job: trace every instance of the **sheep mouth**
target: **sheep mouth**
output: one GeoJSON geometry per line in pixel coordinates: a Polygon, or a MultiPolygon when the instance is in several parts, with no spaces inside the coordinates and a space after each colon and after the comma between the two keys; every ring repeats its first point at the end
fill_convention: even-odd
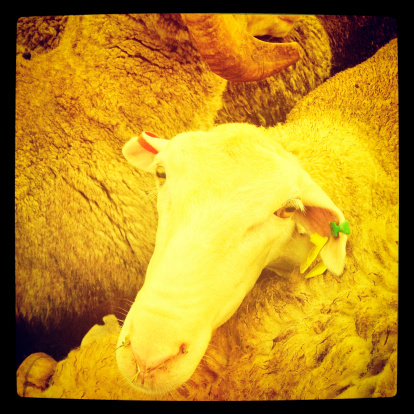
{"type": "Polygon", "coordinates": [[[146,368],[140,365],[132,356],[128,349],[120,349],[121,356],[118,365],[120,371],[130,386],[144,394],[151,395],[161,395],[173,390],[184,384],[192,374],[196,367],[191,370],[183,370],[184,361],[185,355],[180,356],[164,362],[156,367],[150,368],[146,368]]]}

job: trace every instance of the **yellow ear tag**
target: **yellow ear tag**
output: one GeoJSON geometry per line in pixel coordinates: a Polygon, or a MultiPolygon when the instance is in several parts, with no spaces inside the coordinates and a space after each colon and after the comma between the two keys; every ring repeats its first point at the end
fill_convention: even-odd
{"type": "MultiPolygon", "coordinates": [[[[307,256],[304,262],[301,264],[300,269],[300,273],[303,274],[308,268],[311,264],[316,258],[321,250],[328,240],[328,237],[324,237],[322,236],[317,233],[314,233],[310,235],[310,241],[315,245],[311,250],[307,256]]],[[[316,276],[316,274],[313,275],[316,276]]],[[[320,274],[323,272],[319,273],[320,274]]],[[[307,276],[310,277],[312,276],[307,276]]]]}
{"type": "Polygon", "coordinates": [[[311,270],[309,272],[305,277],[305,279],[308,279],[322,274],[327,268],[324,264],[323,262],[320,262],[311,270]]]}

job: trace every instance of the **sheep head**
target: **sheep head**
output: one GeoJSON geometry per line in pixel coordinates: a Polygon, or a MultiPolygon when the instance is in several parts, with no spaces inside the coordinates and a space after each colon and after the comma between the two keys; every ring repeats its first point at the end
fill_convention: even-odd
{"type": "Polygon", "coordinates": [[[254,35],[261,35],[268,34],[282,36],[286,35],[300,17],[291,15],[281,16],[243,15],[237,18],[229,14],[218,15],[214,14],[182,14],[183,19],[200,53],[213,72],[225,79],[235,82],[242,82],[262,80],[281,71],[300,59],[301,49],[297,42],[285,43],[268,43],[255,38],[254,35]]]}
{"type": "Polygon", "coordinates": [[[281,258],[290,259],[293,266],[298,266],[310,250],[309,235],[315,232],[330,238],[319,254],[330,272],[340,274],[344,268],[346,235],[331,237],[329,221],[343,222],[344,216],[325,193],[300,166],[296,158],[271,139],[262,129],[246,124],[227,124],[219,126],[208,132],[192,132],[179,134],[170,141],[148,135],[140,142],[134,137],[123,148],[124,157],[135,167],[153,173],[159,183],[158,202],[159,219],[155,249],[147,270],[145,282],[127,316],[118,341],[117,358],[119,369],[134,386],[147,393],[162,393],[177,387],[189,379],[200,361],[209,343],[213,330],[228,320],[237,309],[265,267],[271,265],[277,268],[281,258]]]}

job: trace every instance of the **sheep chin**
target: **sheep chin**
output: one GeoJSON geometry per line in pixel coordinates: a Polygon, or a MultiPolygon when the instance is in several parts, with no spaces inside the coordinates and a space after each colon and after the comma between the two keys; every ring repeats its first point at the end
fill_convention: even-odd
{"type": "MultiPolygon", "coordinates": [[[[135,389],[144,394],[154,396],[161,396],[169,392],[173,391],[185,383],[191,376],[194,370],[188,375],[183,375],[184,379],[179,381],[175,380],[176,375],[175,374],[172,380],[168,374],[169,373],[160,375],[155,372],[148,374],[143,385],[140,381],[129,381],[130,385],[135,389]]],[[[181,377],[180,372],[178,375],[181,377]]]]}
{"type": "Polygon", "coordinates": [[[181,355],[177,358],[168,362],[164,366],[151,370],[145,374],[144,382],[142,379],[142,374],[138,373],[136,361],[132,357],[129,349],[122,349],[120,354],[117,355],[118,369],[131,387],[144,394],[151,395],[162,395],[174,390],[184,384],[192,375],[196,369],[204,352],[194,352],[201,355],[200,357],[190,354],[181,355]]]}
{"type": "MultiPolygon", "coordinates": [[[[206,327],[186,337],[186,348],[180,348],[178,353],[169,358],[163,363],[152,369],[147,370],[144,362],[144,367],[145,373],[143,382],[142,373],[138,373],[138,367],[141,363],[139,360],[140,351],[137,352],[137,345],[139,341],[134,330],[134,318],[137,306],[137,300],[132,306],[125,320],[119,336],[116,351],[116,358],[118,369],[129,385],[143,393],[151,395],[159,395],[164,394],[177,388],[186,382],[193,374],[205,353],[211,338],[212,330],[206,327]]],[[[159,337],[153,337],[144,349],[150,350],[166,348],[164,343],[172,336],[168,334],[163,339],[159,337]]],[[[141,332],[140,335],[146,337],[150,334],[148,329],[141,332]]],[[[154,324],[148,328],[155,328],[154,324]]]]}

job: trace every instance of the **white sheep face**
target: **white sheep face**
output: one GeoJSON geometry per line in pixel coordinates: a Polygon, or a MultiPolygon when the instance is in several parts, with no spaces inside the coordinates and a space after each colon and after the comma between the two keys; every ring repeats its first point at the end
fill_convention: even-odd
{"type": "MultiPolygon", "coordinates": [[[[311,247],[308,235],[313,232],[329,236],[329,220],[343,221],[343,215],[326,195],[300,166],[294,157],[276,143],[271,141],[261,129],[244,124],[230,124],[217,127],[211,131],[179,134],[171,141],[154,138],[147,141],[159,151],[157,155],[147,152],[134,138],[125,145],[123,153],[132,164],[159,176],[158,210],[159,218],[155,250],[147,270],[145,282],[127,316],[118,341],[117,362],[122,373],[134,386],[147,393],[162,393],[177,387],[190,378],[205,352],[213,331],[231,317],[255,283],[262,270],[269,265],[277,269],[280,257],[285,267],[290,258],[290,266],[298,266],[311,247]],[[279,217],[276,213],[287,203],[293,204],[298,208],[291,217],[279,217]]],[[[342,272],[345,253],[345,234],[335,240],[331,238],[320,254],[328,269],[336,273],[342,272]]]]}

